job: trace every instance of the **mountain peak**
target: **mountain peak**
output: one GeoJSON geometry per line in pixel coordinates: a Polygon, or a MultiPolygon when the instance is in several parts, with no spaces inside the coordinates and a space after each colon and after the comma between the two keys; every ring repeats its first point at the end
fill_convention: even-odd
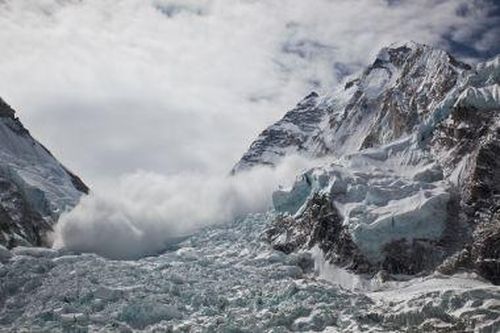
{"type": "Polygon", "coordinates": [[[252,165],[259,164],[274,165],[285,155],[293,153],[303,154],[307,156],[320,156],[331,153],[338,155],[384,144],[414,132],[419,125],[426,122],[431,115],[428,109],[435,107],[457,83],[463,72],[472,69],[469,65],[459,62],[445,51],[411,41],[402,43],[395,43],[381,49],[371,64],[354,79],[346,83],[344,88],[322,97],[315,93],[311,93],[302,100],[279,121],[267,128],[251,146],[233,170],[242,170],[252,165]]]}
{"type": "Polygon", "coordinates": [[[433,47],[429,45],[412,41],[407,41],[405,42],[399,42],[393,43],[388,46],[381,48],[377,54],[373,63],[369,68],[384,67],[384,65],[390,64],[399,67],[406,65],[413,59],[423,59],[426,61],[430,61],[440,59],[440,61],[448,62],[455,67],[465,70],[469,70],[473,67],[465,63],[459,61],[447,52],[441,49],[433,47]]]}
{"type": "Polygon", "coordinates": [[[0,117],[3,117],[14,118],[15,114],[15,111],[11,108],[12,107],[8,104],[0,97],[0,117]]]}
{"type": "Polygon", "coordinates": [[[414,42],[394,43],[380,50],[373,63],[342,88],[322,97],[315,96],[303,100],[280,120],[266,129],[250,147],[235,168],[237,172],[258,165],[276,165],[285,155],[298,154],[308,157],[323,157],[316,168],[311,169],[299,177],[291,189],[281,189],[273,195],[274,207],[285,215],[275,220],[268,232],[269,240],[275,248],[290,251],[318,246],[331,261],[360,273],[385,269],[392,273],[412,274],[437,268],[448,271],[466,261],[493,282],[500,283],[498,265],[500,257],[494,243],[472,230],[486,230],[500,220],[499,174],[500,166],[500,66],[497,58],[473,67],[459,61],[445,51],[414,42]],[[452,258],[452,254],[460,250],[462,254],[452,258]]]}

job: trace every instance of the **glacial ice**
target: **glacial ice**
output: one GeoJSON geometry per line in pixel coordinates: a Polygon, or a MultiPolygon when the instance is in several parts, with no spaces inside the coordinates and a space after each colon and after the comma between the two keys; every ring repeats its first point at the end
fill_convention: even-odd
{"type": "Polygon", "coordinates": [[[440,238],[444,230],[447,216],[447,204],[449,200],[449,194],[441,189],[433,190],[423,190],[410,197],[399,200],[395,200],[382,207],[367,210],[362,212],[360,216],[357,211],[349,216],[350,220],[357,220],[358,223],[352,228],[352,238],[368,259],[374,262],[380,262],[383,258],[382,251],[383,247],[393,241],[402,240],[411,241],[414,239],[423,239],[436,240],[440,238]]]}
{"type": "Polygon", "coordinates": [[[383,247],[392,242],[403,240],[410,242],[415,239],[438,240],[445,229],[448,213],[447,206],[450,199],[449,184],[443,180],[443,172],[440,167],[425,156],[412,148],[410,137],[378,148],[368,149],[359,153],[352,154],[331,164],[309,170],[299,177],[291,188],[278,190],[273,196],[275,209],[279,212],[299,215],[314,192],[327,193],[343,218],[343,223],[347,228],[353,240],[367,258],[374,263],[384,260],[383,247]]]}
{"type": "Polygon", "coordinates": [[[462,107],[470,107],[474,108],[478,110],[489,110],[494,109],[499,107],[500,101],[500,87],[497,83],[493,85],[491,85],[479,88],[471,87],[465,90],[459,97],[455,105],[462,107]]]}
{"type": "Polygon", "coordinates": [[[353,282],[349,274],[320,261],[315,253],[303,252],[286,255],[273,249],[259,237],[274,214],[252,216],[228,225],[207,228],[198,232],[173,249],[162,254],[133,261],[121,261],[105,259],[93,254],[81,254],[53,250],[20,248],[9,251],[8,259],[0,267],[0,332],[22,331],[55,332],[263,332],[321,331],[328,332],[397,332],[402,330],[433,331],[428,327],[443,327],[451,331],[474,329],[490,333],[500,328],[500,289],[473,276],[459,275],[449,277],[438,275],[410,280],[384,282],[360,276],[353,282]]]}

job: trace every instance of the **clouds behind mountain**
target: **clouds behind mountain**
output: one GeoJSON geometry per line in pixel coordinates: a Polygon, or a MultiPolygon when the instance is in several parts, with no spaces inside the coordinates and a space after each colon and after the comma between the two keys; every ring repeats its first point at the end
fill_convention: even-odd
{"type": "Polygon", "coordinates": [[[302,1],[284,0],[150,0],[2,0],[0,4],[0,94],[18,109],[25,124],[64,161],[93,184],[103,184],[118,175],[141,169],[161,173],[174,173],[189,170],[226,173],[261,129],[278,118],[299,99],[311,90],[326,92],[345,76],[357,71],[369,61],[380,47],[395,41],[414,40],[442,47],[469,61],[490,57],[500,51],[500,6],[493,1],[441,0],[437,1],[327,0],[302,1]]]}

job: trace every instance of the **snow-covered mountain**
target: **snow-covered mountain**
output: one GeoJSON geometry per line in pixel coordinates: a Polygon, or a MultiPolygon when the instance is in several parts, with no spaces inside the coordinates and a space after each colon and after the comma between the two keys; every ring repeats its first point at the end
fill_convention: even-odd
{"type": "MultiPolygon", "coordinates": [[[[500,289],[471,271],[453,273],[462,267],[473,269],[494,283],[499,283],[500,219],[498,204],[500,147],[499,96],[500,58],[473,67],[459,62],[444,52],[414,43],[391,46],[381,51],[372,65],[357,77],[348,79],[335,93],[321,97],[313,92],[260,136],[232,171],[237,175],[257,165],[276,165],[286,154],[300,154],[314,158],[317,166],[299,175],[291,188],[277,190],[273,195],[274,211],[237,218],[233,222],[203,227],[161,253],[133,260],[113,260],[96,254],[75,252],[69,248],[53,249],[17,246],[9,250],[0,245],[0,332],[27,331],[54,332],[458,332],[498,332],[500,328],[500,289]]],[[[9,212],[8,235],[26,239],[48,228],[60,211],[74,204],[86,187],[55,160],[42,146],[32,139],[8,106],[2,103],[0,123],[2,164],[6,187],[1,187],[2,209],[9,212]],[[38,220],[22,220],[24,212],[36,212],[38,220]]],[[[108,215],[98,215],[97,223],[105,225],[108,215]]],[[[108,242],[108,233],[97,238],[108,242]]]]}
{"type": "Polygon", "coordinates": [[[298,154],[310,157],[323,157],[318,166],[300,175],[291,189],[281,189],[273,195],[275,209],[283,213],[267,231],[267,237],[274,247],[288,253],[301,249],[318,247],[330,261],[360,273],[375,272],[382,269],[391,273],[414,274],[438,269],[443,272],[452,272],[461,267],[473,268],[495,283],[500,283],[500,114],[500,57],[472,66],[459,61],[445,51],[412,42],[382,48],[372,63],[359,76],[349,78],[337,90],[326,96],[311,93],[280,120],[262,132],[233,169],[234,174],[258,165],[276,165],[285,155],[298,154]]]}
{"type": "Polygon", "coordinates": [[[88,187],[75,175],[67,169],[42,145],[34,139],[16,116],[14,110],[0,98],[0,243],[9,247],[17,245],[48,245],[51,241],[45,237],[62,212],[75,206],[83,193],[88,193],[88,187]]]}

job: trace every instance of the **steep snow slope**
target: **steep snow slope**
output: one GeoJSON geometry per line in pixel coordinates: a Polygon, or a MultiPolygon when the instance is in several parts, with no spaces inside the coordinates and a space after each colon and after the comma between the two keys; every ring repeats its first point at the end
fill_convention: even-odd
{"type": "Polygon", "coordinates": [[[308,156],[322,156],[328,153],[338,156],[389,142],[414,132],[416,128],[432,116],[432,112],[456,84],[461,73],[472,68],[468,65],[460,62],[444,51],[435,49],[425,45],[410,42],[399,45],[395,44],[387,48],[380,50],[374,62],[358,78],[352,78],[341,87],[328,96],[320,97],[315,93],[309,95],[279,121],[266,129],[255,141],[234,168],[235,171],[242,170],[256,164],[274,164],[288,153],[302,153],[308,156]]]}
{"type": "Polygon", "coordinates": [[[314,152],[319,151],[326,150],[326,147],[321,146],[321,142],[313,143],[313,141],[321,135],[321,128],[320,124],[328,113],[327,104],[320,101],[317,93],[313,92],[304,98],[295,108],[291,110],[279,121],[265,130],[252,144],[250,148],[244,155],[238,164],[235,165],[232,171],[233,174],[249,168],[256,165],[275,165],[286,155],[297,153],[301,153],[307,156],[312,156],[313,151],[309,148],[313,145],[317,146],[314,152]]]}
{"type": "Polygon", "coordinates": [[[446,52],[428,46],[411,42],[383,48],[370,66],[357,77],[349,79],[344,86],[324,97],[310,96],[259,136],[232,171],[238,172],[259,164],[274,165],[286,154],[295,153],[313,157],[323,157],[324,164],[299,176],[292,189],[281,189],[274,194],[275,208],[283,213],[268,230],[267,237],[275,248],[288,252],[319,246],[329,260],[359,272],[374,272],[382,268],[394,273],[413,273],[432,270],[442,263],[439,269],[449,272],[459,267],[475,268],[492,281],[500,281],[500,255],[496,249],[499,230],[488,226],[497,224],[500,193],[500,57],[473,67],[458,61],[446,52]],[[490,235],[488,246],[484,241],[484,234],[490,235]],[[300,124],[305,121],[307,130],[300,124]],[[475,248],[482,243],[481,251],[475,248]]]}
{"type": "Polygon", "coordinates": [[[69,171],[54,158],[48,150],[35,140],[16,117],[13,109],[0,99],[0,244],[11,246],[18,244],[42,245],[48,243],[44,236],[63,211],[76,205],[82,193],[87,193],[88,189],[80,179],[69,171]]]}

